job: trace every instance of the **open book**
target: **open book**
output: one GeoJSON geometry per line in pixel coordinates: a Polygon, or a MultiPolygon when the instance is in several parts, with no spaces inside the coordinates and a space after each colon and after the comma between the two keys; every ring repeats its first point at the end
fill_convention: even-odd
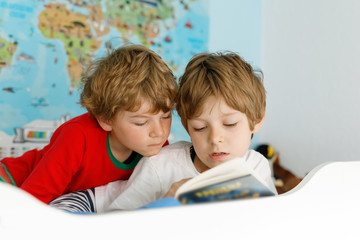
{"type": "Polygon", "coordinates": [[[275,195],[266,184],[265,181],[258,177],[254,170],[246,163],[244,158],[236,158],[206,171],[183,184],[176,192],[175,197],[183,204],[189,204],[214,201],[219,201],[232,199],[251,198],[266,196],[271,196],[275,195]]]}

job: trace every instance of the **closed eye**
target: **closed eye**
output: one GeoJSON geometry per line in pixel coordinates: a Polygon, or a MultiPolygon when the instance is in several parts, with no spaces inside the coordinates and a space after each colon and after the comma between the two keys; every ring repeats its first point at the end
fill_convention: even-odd
{"type": "Polygon", "coordinates": [[[201,131],[205,129],[207,127],[202,127],[200,128],[193,128],[195,132],[196,131],[201,131]]]}
{"type": "Polygon", "coordinates": [[[147,123],[145,122],[135,122],[134,124],[137,126],[143,126],[147,123]]]}
{"type": "Polygon", "coordinates": [[[163,116],[162,119],[167,119],[171,118],[171,114],[165,116],[163,116]]]}
{"type": "Polygon", "coordinates": [[[238,122],[234,122],[236,123],[226,124],[223,125],[227,127],[232,127],[237,125],[238,122]]]}

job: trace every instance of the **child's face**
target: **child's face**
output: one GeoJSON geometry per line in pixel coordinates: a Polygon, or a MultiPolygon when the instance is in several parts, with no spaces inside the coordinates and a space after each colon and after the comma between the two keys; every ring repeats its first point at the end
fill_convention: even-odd
{"type": "Polygon", "coordinates": [[[110,142],[111,150],[119,153],[131,150],[136,152],[146,157],[155,155],[159,152],[169,136],[171,126],[172,116],[170,111],[165,113],[161,111],[157,113],[150,113],[151,106],[148,101],[143,101],[140,109],[134,112],[126,111],[121,111],[117,113],[114,120],[108,124],[108,128],[106,129],[102,126],[105,130],[110,131],[110,142]]]}
{"type": "Polygon", "coordinates": [[[218,99],[212,96],[208,98],[203,107],[202,114],[198,117],[188,120],[188,131],[196,153],[194,164],[199,172],[212,168],[220,164],[236,157],[242,157],[247,151],[249,147],[251,139],[251,135],[259,130],[260,126],[256,125],[254,130],[250,130],[248,119],[245,114],[230,107],[226,103],[222,98],[218,99]]]}

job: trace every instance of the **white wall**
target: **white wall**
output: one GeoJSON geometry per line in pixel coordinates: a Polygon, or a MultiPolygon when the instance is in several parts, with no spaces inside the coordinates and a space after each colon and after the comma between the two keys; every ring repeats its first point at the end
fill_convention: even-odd
{"type": "Polygon", "coordinates": [[[265,75],[265,84],[268,94],[267,117],[260,135],[261,140],[272,144],[280,153],[280,162],[299,176],[303,176],[318,164],[329,161],[347,161],[360,160],[360,12],[360,1],[354,0],[329,1],[324,0],[264,0],[263,5],[262,67],[265,75]]]}

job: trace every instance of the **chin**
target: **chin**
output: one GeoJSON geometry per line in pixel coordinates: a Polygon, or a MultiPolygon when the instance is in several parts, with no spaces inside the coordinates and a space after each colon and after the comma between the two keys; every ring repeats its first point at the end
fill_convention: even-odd
{"type": "Polygon", "coordinates": [[[149,157],[153,156],[157,154],[161,151],[161,148],[160,148],[156,150],[155,149],[149,150],[143,153],[139,153],[144,157],[149,157]]]}

